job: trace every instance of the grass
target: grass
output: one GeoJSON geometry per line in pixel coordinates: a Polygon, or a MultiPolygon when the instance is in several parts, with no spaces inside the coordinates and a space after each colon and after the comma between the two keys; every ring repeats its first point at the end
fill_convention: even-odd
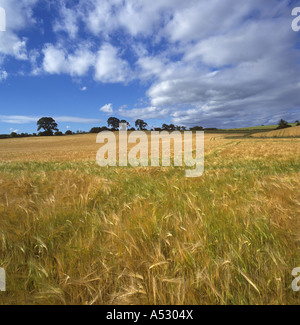
{"type": "Polygon", "coordinates": [[[0,266],[7,270],[7,292],[0,293],[0,304],[299,304],[299,294],[291,290],[292,269],[300,265],[299,243],[300,185],[300,139],[256,139],[228,140],[222,135],[208,134],[205,139],[205,171],[203,177],[191,179],[185,178],[185,169],[180,167],[161,168],[101,168],[94,162],[98,146],[93,135],[57,138],[13,139],[0,142],[0,266]]]}

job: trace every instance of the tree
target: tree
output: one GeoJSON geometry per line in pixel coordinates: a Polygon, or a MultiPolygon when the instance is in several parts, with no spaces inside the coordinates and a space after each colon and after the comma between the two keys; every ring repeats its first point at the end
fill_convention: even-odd
{"type": "Polygon", "coordinates": [[[125,120],[121,120],[120,123],[128,124],[126,125],[129,126],[130,126],[130,123],[125,120]]]}
{"type": "Polygon", "coordinates": [[[279,121],[279,123],[277,129],[282,129],[287,128],[292,126],[288,124],[288,122],[282,119],[279,121]]]}
{"type": "Polygon", "coordinates": [[[71,130],[67,130],[65,133],[65,135],[73,135],[73,132],[71,130]]]}
{"type": "Polygon", "coordinates": [[[189,129],[192,131],[199,131],[203,130],[203,127],[201,126],[196,126],[189,129]]]}
{"type": "Polygon", "coordinates": [[[40,132],[40,135],[50,136],[53,135],[53,131],[59,131],[57,127],[58,126],[54,119],[50,117],[44,117],[40,119],[39,119],[37,123],[38,127],[37,131],[39,131],[44,128],[44,132],[40,132]]]}
{"type": "Polygon", "coordinates": [[[163,124],[162,127],[162,129],[166,131],[170,131],[181,130],[181,127],[180,126],[176,126],[173,124],[167,125],[169,124],[163,124]]]}
{"type": "Polygon", "coordinates": [[[88,132],[91,133],[98,133],[103,131],[107,131],[110,130],[106,127],[94,127],[88,132]]]}
{"type": "Polygon", "coordinates": [[[119,128],[120,120],[118,118],[114,117],[110,117],[107,121],[108,127],[112,127],[113,129],[117,129],[119,128]]]}
{"type": "Polygon", "coordinates": [[[138,129],[139,130],[145,130],[145,129],[148,124],[144,121],[140,119],[139,119],[135,121],[135,125],[138,129]]]}
{"type": "Polygon", "coordinates": [[[295,120],[296,126],[300,126],[300,123],[297,119],[296,122],[295,120]]]}
{"type": "Polygon", "coordinates": [[[172,131],[174,131],[176,128],[174,124],[170,124],[169,126],[169,130],[172,131]]]}

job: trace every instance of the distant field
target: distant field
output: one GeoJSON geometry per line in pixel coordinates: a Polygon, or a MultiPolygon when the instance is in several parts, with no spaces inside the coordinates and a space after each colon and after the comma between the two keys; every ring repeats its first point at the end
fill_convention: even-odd
{"type": "MultiPolygon", "coordinates": [[[[231,129],[226,129],[230,131],[239,130],[243,131],[243,130],[247,131],[252,130],[274,130],[279,126],[277,125],[264,125],[260,126],[257,126],[241,128],[231,129]]],[[[289,125],[294,126],[296,126],[296,123],[289,123],[289,125]]]]}
{"type": "Polygon", "coordinates": [[[185,178],[185,169],[181,167],[135,168],[100,168],[95,161],[97,149],[96,136],[91,134],[60,137],[11,139],[0,140],[0,267],[5,267],[7,274],[7,293],[0,293],[0,304],[262,304],[299,304],[299,293],[291,290],[292,269],[300,265],[300,138],[271,139],[226,139],[226,134],[206,134],[205,139],[205,171],[201,178],[185,178]]]}
{"type": "Polygon", "coordinates": [[[267,137],[265,138],[272,137],[300,137],[300,126],[296,126],[294,127],[288,128],[261,133],[256,133],[251,135],[251,137],[267,137]]]}

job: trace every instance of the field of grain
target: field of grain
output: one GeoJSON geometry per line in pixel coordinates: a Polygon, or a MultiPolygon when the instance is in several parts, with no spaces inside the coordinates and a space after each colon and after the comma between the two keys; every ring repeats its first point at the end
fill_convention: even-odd
{"type": "MultiPolygon", "coordinates": [[[[265,125],[249,127],[239,128],[231,129],[227,129],[227,130],[231,131],[233,130],[240,131],[244,131],[261,130],[271,130],[269,131],[274,130],[278,127],[278,124],[274,125],[265,125]]],[[[293,127],[296,126],[297,123],[289,123],[289,125],[293,127]]]]}
{"type": "Polygon", "coordinates": [[[300,126],[296,126],[292,127],[283,129],[275,130],[267,132],[259,133],[252,134],[251,137],[257,137],[259,138],[264,137],[268,138],[277,137],[300,137],[300,126]]]}
{"type": "Polygon", "coordinates": [[[0,141],[0,267],[5,268],[7,275],[7,292],[0,292],[0,304],[299,304],[300,293],[291,290],[292,270],[300,264],[300,139],[253,139],[227,139],[225,134],[207,134],[205,138],[205,172],[200,178],[186,178],[184,167],[122,167],[100,168],[95,161],[98,148],[95,135],[78,135],[61,137],[10,139],[0,141]]]}

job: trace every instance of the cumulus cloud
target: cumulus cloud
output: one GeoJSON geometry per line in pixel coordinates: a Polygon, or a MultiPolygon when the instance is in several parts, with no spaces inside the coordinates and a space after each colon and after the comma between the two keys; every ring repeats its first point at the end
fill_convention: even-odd
{"type": "Polygon", "coordinates": [[[150,119],[165,118],[168,116],[169,110],[165,108],[166,109],[161,109],[157,107],[145,107],[147,108],[142,108],[126,109],[128,110],[121,108],[119,109],[119,113],[121,116],[128,117],[134,119],[138,118],[145,119],[150,119]]]}
{"type": "Polygon", "coordinates": [[[3,79],[4,80],[7,78],[8,74],[5,70],[0,70],[0,83],[3,79]]]}
{"type": "Polygon", "coordinates": [[[33,25],[35,21],[32,10],[38,0],[0,0],[0,7],[5,9],[6,15],[6,31],[0,33],[0,55],[11,56],[19,60],[27,60],[27,46],[26,48],[27,39],[23,37],[18,36],[18,32],[27,28],[33,25]]]}
{"type": "Polygon", "coordinates": [[[75,39],[77,35],[78,31],[78,13],[77,8],[75,5],[72,9],[67,7],[65,2],[61,0],[59,0],[58,3],[59,18],[56,19],[53,25],[53,28],[54,32],[64,32],[68,34],[71,39],[75,39]]]}
{"type": "MultiPolygon", "coordinates": [[[[18,31],[25,26],[35,23],[32,9],[38,0],[0,0],[0,6],[5,3],[11,11],[16,6],[15,22],[9,22],[8,31],[0,40],[0,54],[12,56],[19,60],[31,59],[33,74],[39,74],[43,71],[50,74],[68,74],[73,77],[89,76],[99,83],[127,83],[137,79],[147,88],[146,95],[150,106],[131,109],[120,108],[119,114],[134,118],[169,118],[176,124],[214,126],[265,124],[281,117],[291,120],[295,118],[299,108],[300,97],[299,86],[299,35],[291,30],[291,5],[289,1],[233,0],[213,0],[209,1],[185,0],[140,1],[136,0],[77,0],[76,4],[63,0],[55,2],[56,18],[51,23],[57,40],[41,45],[41,55],[33,49],[28,55],[27,45],[28,40],[18,35],[18,31]]],[[[107,113],[113,107],[106,107],[107,113]]]]}
{"type": "Polygon", "coordinates": [[[43,68],[45,72],[52,74],[57,74],[66,73],[72,76],[82,76],[86,74],[91,66],[94,64],[95,58],[94,54],[89,50],[88,46],[80,45],[73,53],[69,53],[60,45],[46,44],[43,50],[44,57],[43,62],[43,68]]]}
{"type": "Polygon", "coordinates": [[[62,49],[57,48],[53,45],[51,44],[47,44],[43,50],[44,57],[43,66],[44,70],[49,73],[52,74],[59,74],[63,72],[67,72],[68,71],[66,55],[65,51],[62,49]]]}
{"type": "Polygon", "coordinates": [[[130,79],[130,68],[128,63],[120,57],[119,53],[117,48],[108,43],[104,43],[98,53],[95,66],[95,79],[104,83],[109,83],[128,82],[130,79]]]}
{"type": "Polygon", "coordinates": [[[120,57],[118,48],[115,47],[108,43],[104,43],[96,54],[90,50],[89,45],[82,43],[72,52],[67,51],[61,44],[54,45],[52,44],[46,44],[43,50],[43,69],[46,73],[53,74],[69,74],[72,76],[85,76],[92,67],[94,74],[94,80],[105,83],[111,83],[128,82],[130,79],[130,68],[128,63],[120,57]]]}
{"type": "Polygon", "coordinates": [[[108,113],[108,114],[113,113],[113,106],[110,102],[109,104],[107,104],[101,107],[100,110],[101,112],[108,113]]]}

